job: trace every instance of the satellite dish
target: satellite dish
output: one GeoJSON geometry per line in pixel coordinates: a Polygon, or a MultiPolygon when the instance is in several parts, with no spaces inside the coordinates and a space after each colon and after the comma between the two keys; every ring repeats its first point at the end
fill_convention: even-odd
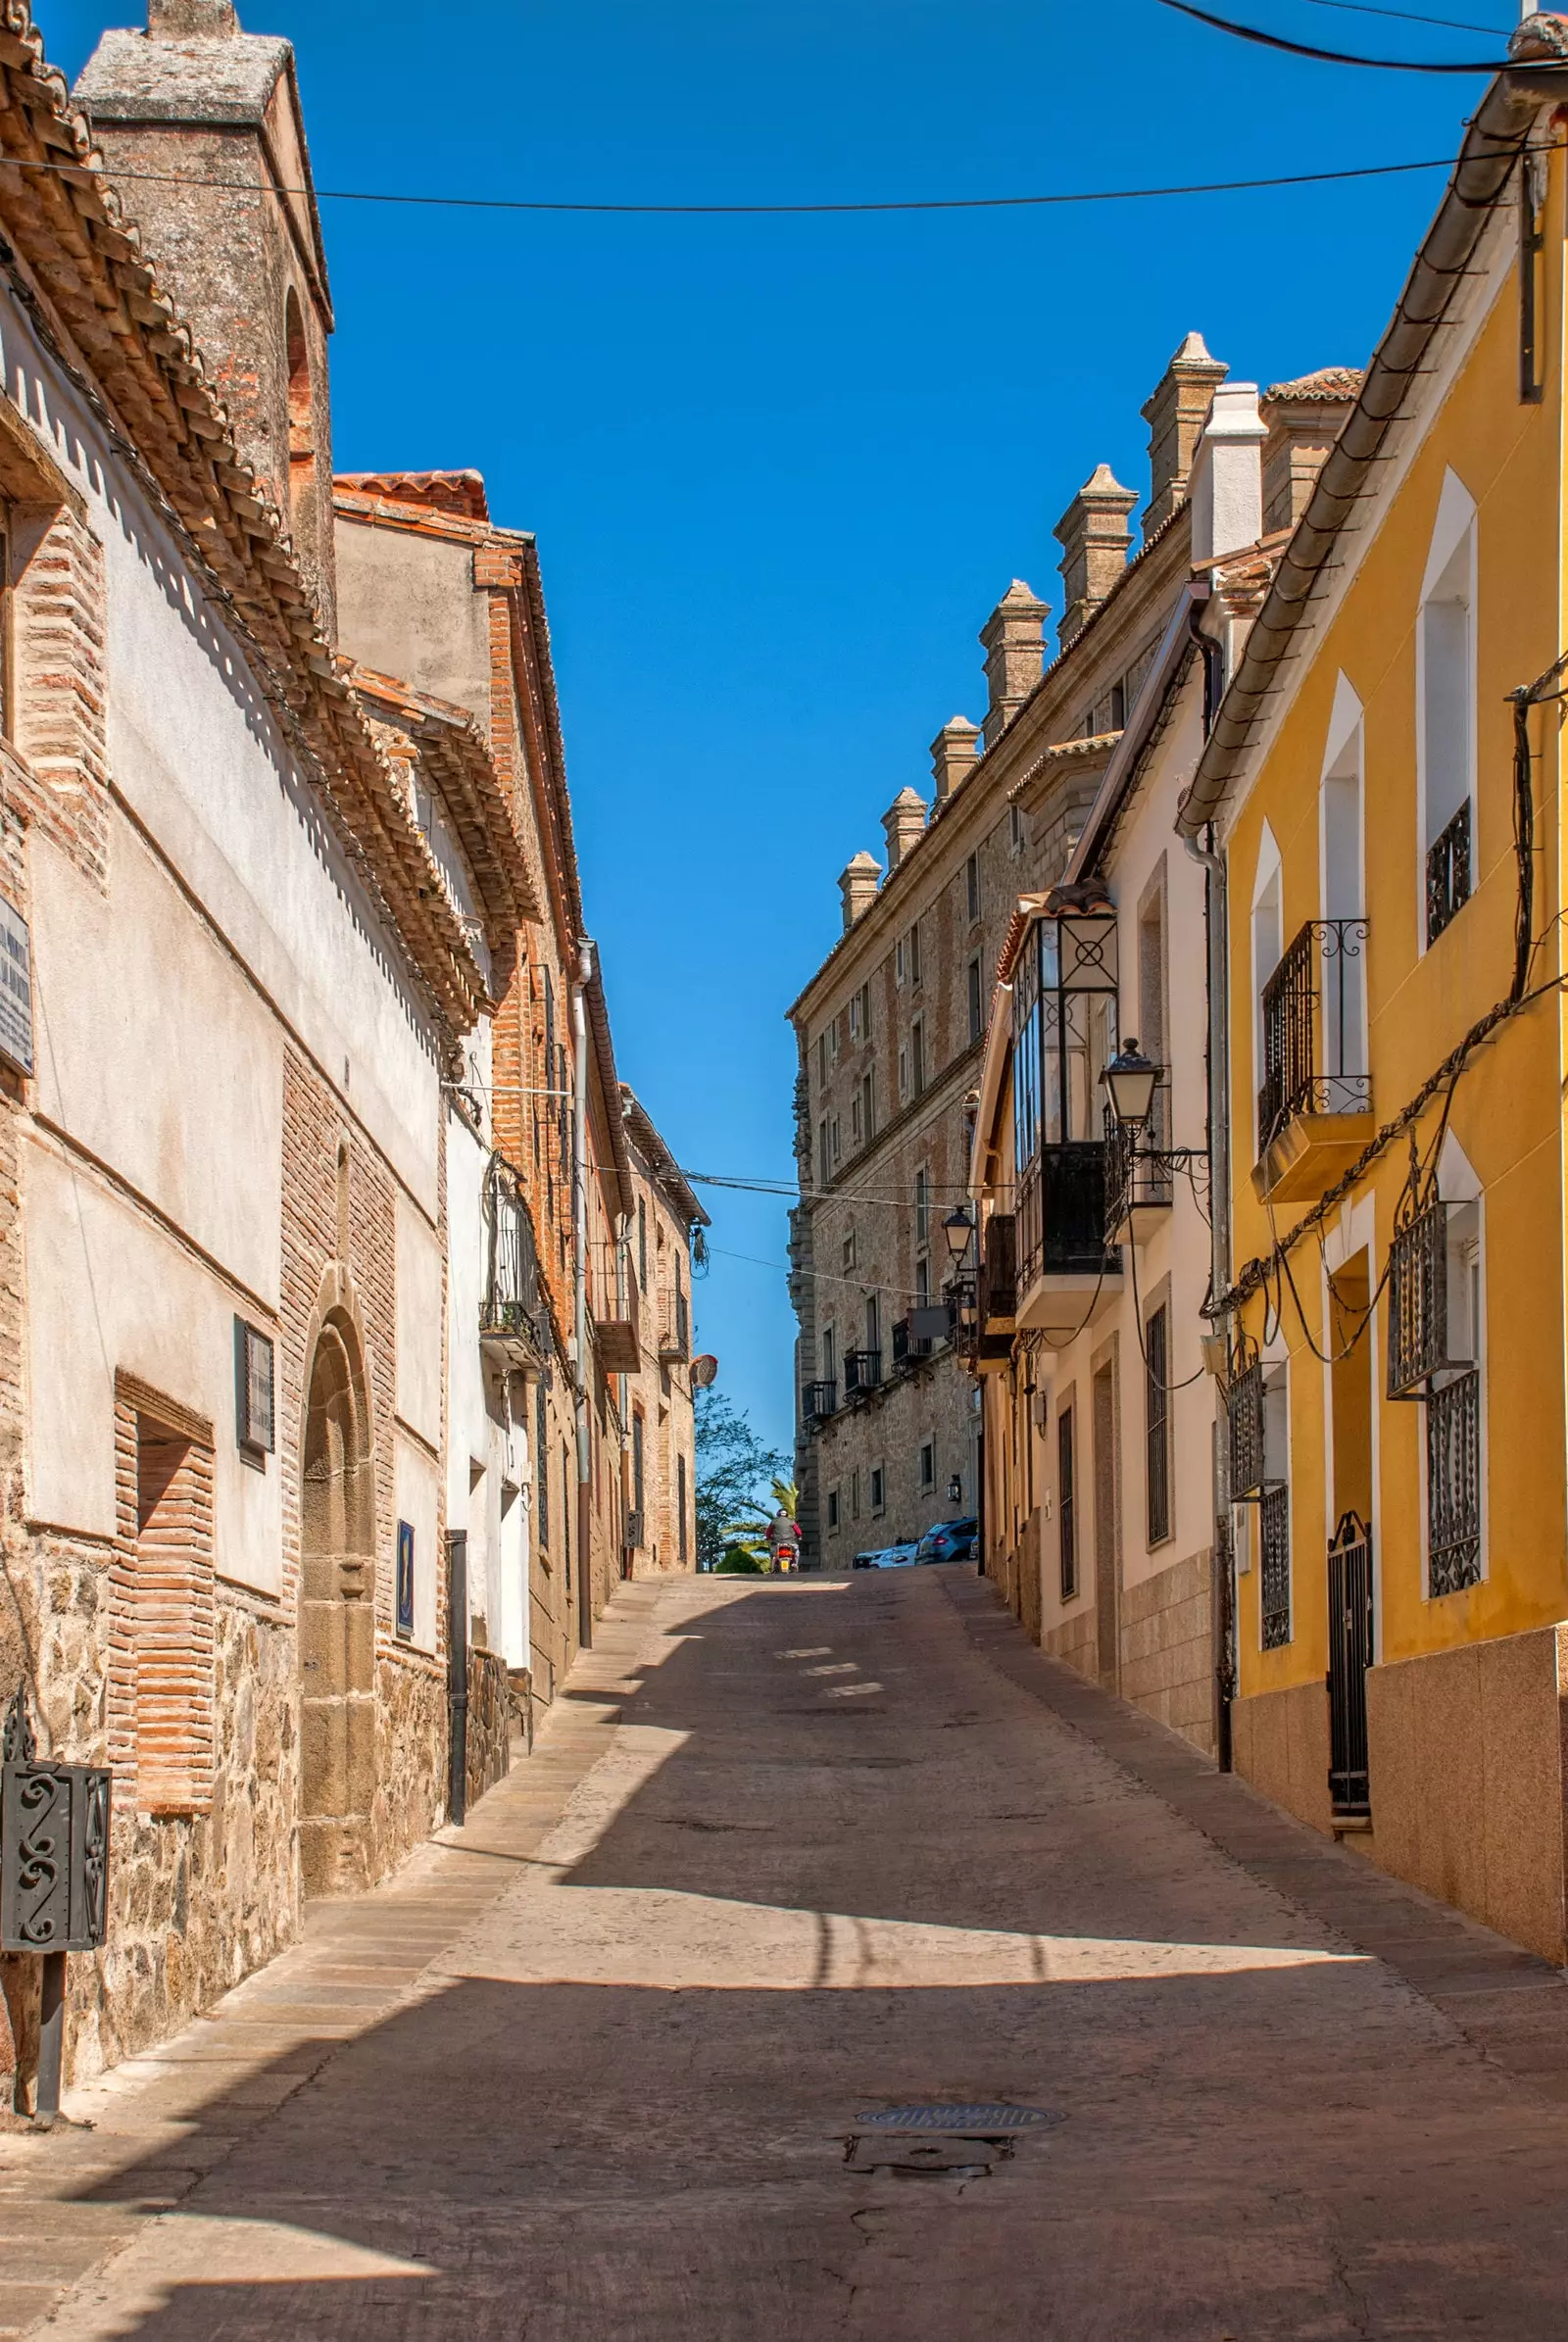
{"type": "Polygon", "coordinates": [[[718,1371],[718,1358],[711,1354],[698,1354],[691,1362],[690,1377],[694,1390],[710,1388],[716,1379],[718,1371]]]}

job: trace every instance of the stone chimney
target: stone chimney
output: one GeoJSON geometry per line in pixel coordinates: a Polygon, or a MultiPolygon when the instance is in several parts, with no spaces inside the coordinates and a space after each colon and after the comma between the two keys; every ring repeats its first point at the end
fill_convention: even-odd
{"type": "Polygon", "coordinates": [[[875,899],[881,879],[881,867],[870,854],[862,850],[846,866],[839,880],[843,905],[843,926],[846,934],[875,899]]]}
{"type": "Polygon", "coordinates": [[[1187,491],[1194,457],[1214,394],[1229,368],[1210,357],[1200,333],[1190,332],[1172,358],[1158,385],[1140,412],[1150,426],[1151,501],[1142,518],[1145,541],[1168,519],[1187,491]]]}
{"type": "Polygon", "coordinates": [[[233,0],[148,0],[148,35],[154,40],[176,40],[191,37],[218,37],[239,33],[240,26],[233,0]]]}
{"type": "Polygon", "coordinates": [[[1043,623],[1048,610],[1023,580],[1014,579],[978,637],[987,654],[985,667],[990,696],[982,737],[987,750],[1021,707],[1044,670],[1043,623]]]}
{"type": "Polygon", "coordinates": [[[1265,535],[1294,525],[1303,512],[1318,472],[1358,395],[1363,378],[1358,368],[1330,367],[1297,380],[1275,384],[1263,392],[1258,406],[1267,433],[1262,452],[1262,530],[1265,535]]]}
{"type": "Polygon", "coordinates": [[[1229,383],[1218,389],[1192,466],[1189,492],[1192,506],[1192,560],[1197,563],[1254,543],[1262,534],[1261,449],[1267,430],[1260,416],[1255,383],[1229,383]]]}
{"type": "Polygon", "coordinates": [[[927,811],[925,801],[911,788],[906,787],[882,818],[887,846],[889,876],[923,833],[926,825],[927,811]]]}
{"type": "Polygon", "coordinates": [[[285,39],[242,32],[233,0],[149,0],[146,31],[107,30],[73,92],[104,153],[107,176],[141,228],[149,255],[185,316],[231,419],[239,450],[281,513],[329,642],[336,638],[328,353],[332,312],[292,48],[285,39]]]}
{"type": "Polygon", "coordinates": [[[1105,464],[1101,464],[1069,506],[1054,532],[1064,551],[1059,568],[1064,588],[1064,608],[1057,637],[1064,650],[1105,599],[1125,569],[1130,543],[1129,516],[1137,502],[1136,494],[1120,486],[1105,464]]]}
{"type": "Polygon", "coordinates": [[[937,803],[943,803],[973,768],[978,756],[981,729],[961,715],[953,718],[942,728],[930,747],[937,803]]]}

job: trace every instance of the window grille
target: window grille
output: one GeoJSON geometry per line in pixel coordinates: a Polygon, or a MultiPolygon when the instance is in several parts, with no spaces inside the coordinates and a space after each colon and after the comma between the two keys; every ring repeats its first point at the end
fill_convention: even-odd
{"type": "Polygon", "coordinates": [[[1162,1305],[1152,1314],[1145,1327],[1146,1377],[1147,1490],[1148,1541],[1152,1546],[1170,1537],[1170,1395],[1168,1386],[1168,1308],[1162,1305]]]}
{"type": "Polygon", "coordinates": [[[1454,1592],[1480,1581],[1481,1569],[1480,1372],[1474,1369],[1430,1391],[1426,1402],[1429,1584],[1434,1598],[1454,1592]]]}
{"type": "Polygon", "coordinates": [[[1265,1484],[1265,1460],[1262,1361],[1255,1359],[1233,1377],[1228,1400],[1230,1471],[1230,1495],[1234,1501],[1258,1496],[1265,1484]]]}
{"type": "Polygon", "coordinates": [[[1264,1649],[1282,1648],[1292,1640],[1289,1507],[1289,1487],[1279,1484],[1264,1489],[1259,1504],[1260,1533],[1261,1644],[1264,1649]]]}
{"type": "Polygon", "coordinates": [[[1396,1230],[1391,1249],[1389,1284],[1389,1333],[1387,1393],[1391,1399],[1425,1394],[1433,1376],[1456,1364],[1467,1364],[1449,1357],[1447,1264],[1447,1204],[1436,1197],[1396,1230]]]}
{"type": "Polygon", "coordinates": [[[1427,944],[1436,942],[1469,898],[1472,891],[1471,849],[1471,806],[1467,798],[1428,851],[1426,872],[1427,944]]]}
{"type": "Polygon", "coordinates": [[[236,1364],[236,1435],[238,1447],[251,1458],[259,1459],[274,1450],[274,1345],[266,1334],[237,1317],[234,1322],[236,1364]]]}

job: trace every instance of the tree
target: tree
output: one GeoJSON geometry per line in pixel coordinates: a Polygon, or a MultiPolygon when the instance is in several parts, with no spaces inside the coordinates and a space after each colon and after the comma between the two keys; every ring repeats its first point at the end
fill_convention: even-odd
{"type": "Polygon", "coordinates": [[[785,1454],[765,1447],[744,1415],[725,1395],[710,1390],[696,1393],[695,1414],[697,1555],[700,1570],[716,1570],[733,1538],[738,1516],[762,1512],[759,1489],[780,1479],[789,1466],[785,1454]]]}

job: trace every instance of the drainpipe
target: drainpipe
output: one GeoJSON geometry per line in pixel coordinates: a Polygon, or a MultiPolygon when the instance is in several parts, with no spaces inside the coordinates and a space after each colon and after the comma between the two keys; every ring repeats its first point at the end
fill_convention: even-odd
{"type": "MultiPolygon", "coordinates": [[[[1208,823],[1201,844],[1196,835],[1183,838],[1187,852],[1204,869],[1205,981],[1207,1016],[1206,1060],[1206,1136],[1210,1173],[1211,1276],[1210,1303],[1228,1289],[1230,1281],[1230,1167],[1228,1084],[1227,889],[1225,860],[1214,849],[1213,824],[1208,823]]],[[[1220,1771],[1233,1770],[1232,1706],[1236,1690],[1232,1661],[1235,1592],[1226,1463],[1223,1446],[1216,1444],[1213,1471],[1214,1540],[1213,1612],[1215,1621],[1216,1752],[1220,1771]]],[[[1200,634],[1205,657],[1205,730],[1211,707],[1211,678],[1218,680],[1208,656],[1220,647],[1200,634]]]]}
{"type": "Polygon", "coordinates": [[[570,1012],[574,1056],[573,1144],[572,1163],[573,1189],[574,1286],[573,1361],[578,1495],[577,1514],[578,1624],[580,1648],[591,1648],[593,1629],[590,1530],[591,1433],[589,1407],[587,1319],[588,1219],[586,1145],[588,1077],[585,991],[594,971],[594,946],[584,938],[579,945],[576,978],[570,987],[570,1012]]]}
{"type": "MultiPolygon", "coordinates": [[[[617,1377],[617,1409],[619,1424],[619,1484],[621,1499],[621,1552],[617,1559],[617,1569],[624,1573],[626,1550],[624,1523],[629,1506],[631,1431],[628,1398],[628,1376],[623,1372],[617,1377]]],[[[623,1212],[617,1215],[615,1226],[616,1313],[619,1320],[626,1321],[629,1310],[629,1269],[630,1216],[623,1212]]]]}

